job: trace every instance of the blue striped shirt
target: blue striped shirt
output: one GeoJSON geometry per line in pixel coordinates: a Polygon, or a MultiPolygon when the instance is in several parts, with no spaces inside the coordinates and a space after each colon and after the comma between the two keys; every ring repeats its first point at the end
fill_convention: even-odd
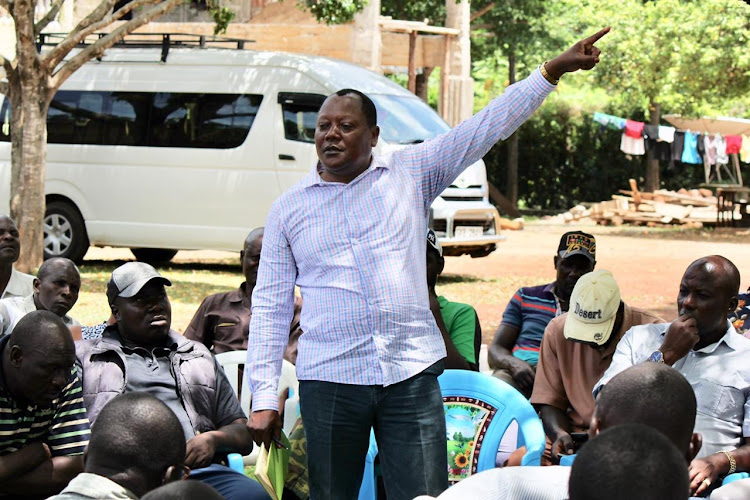
{"type": "Polygon", "coordinates": [[[315,169],[277,200],[271,208],[266,224],[257,282],[252,299],[252,315],[249,329],[247,374],[253,394],[253,411],[277,408],[277,384],[293,312],[295,284],[299,286],[304,304],[300,318],[303,334],[298,342],[297,378],[360,385],[391,385],[415,375],[446,356],[445,345],[429,308],[425,263],[427,217],[431,203],[465,168],[482,158],[497,141],[509,137],[538,107],[553,88],[536,69],[530,77],[511,86],[483,110],[450,131],[431,140],[381,156],[374,156],[369,168],[348,184],[323,181],[315,169]]]}

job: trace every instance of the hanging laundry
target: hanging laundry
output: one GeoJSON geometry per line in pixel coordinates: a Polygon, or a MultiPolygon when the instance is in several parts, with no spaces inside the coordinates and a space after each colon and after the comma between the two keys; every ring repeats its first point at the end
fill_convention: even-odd
{"type": "Polygon", "coordinates": [[[705,151],[704,134],[699,133],[696,138],[696,149],[700,158],[703,161],[705,155],[705,151]]]}
{"type": "Polygon", "coordinates": [[[750,163],[750,135],[742,135],[742,143],[740,153],[740,157],[741,161],[746,163],[750,163]]]}
{"type": "Polygon", "coordinates": [[[621,138],[621,143],[620,147],[621,151],[627,154],[634,155],[645,155],[645,145],[643,137],[635,138],[630,136],[624,131],[621,138]]]}
{"type": "Polygon", "coordinates": [[[667,126],[658,126],[658,140],[668,143],[672,143],[674,140],[675,128],[667,126]]]}
{"type": "Polygon", "coordinates": [[[607,114],[598,112],[595,112],[593,118],[594,121],[615,130],[621,130],[625,127],[626,119],[607,114]]]}
{"type": "Polygon", "coordinates": [[[672,146],[672,160],[677,162],[681,162],[682,155],[684,147],[685,137],[685,132],[679,131],[675,131],[672,146]]]}
{"type": "Polygon", "coordinates": [[[701,164],[702,160],[699,156],[697,150],[697,133],[690,132],[686,132],[685,137],[684,146],[681,158],[682,163],[701,164]]]}
{"type": "Polygon", "coordinates": [[[725,135],[726,145],[726,154],[736,154],[740,153],[742,141],[742,137],[738,135],[725,135]]]}
{"type": "Polygon", "coordinates": [[[625,132],[629,137],[636,138],[643,138],[643,131],[646,123],[633,121],[628,119],[625,125],[625,132]]]}
{"type": "Polygon", "coordinates": [[[710,135],[707,134],[703,136],[704,142],[705,155],[704,157],[708,164],[712,166],[716,164],[716,156],[717,158],[716,149],[716,143],[710,135]]]}
{"type": "Polygon", "coordinates": [[[714,137],[714,141],[716,142],[716,149],[717,155],[716,164],[728,164],[729,160],[726,149],[726,141],[721,135],[717,133],[714,137]]]}
{"type": "Polygon", "coordinates": [[[667,143],[658,141],[658,133],[659,127],[655,125],[646,124],[643,132],[645,144],[645,151],[653,151],[654,158],[660,161],[669,161],[671,152],[671,146],[667,143]]]}
{"type": "Polygon", "coordinates": [[[644,139],[649,140],[658,140],[658,126],[654,125],[646,124],[643,130],[643,135],[644,139]]]}

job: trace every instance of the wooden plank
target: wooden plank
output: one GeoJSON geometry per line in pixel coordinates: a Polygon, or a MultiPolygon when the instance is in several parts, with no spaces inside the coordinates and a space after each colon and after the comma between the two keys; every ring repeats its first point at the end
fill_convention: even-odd
{"type": "Polygon", "coordinates": [[[417,32],[415,30],[409,34],[409,46],[408,69],[408,88],[411,93],[416,94],[416,66],[415,57],[417,36],[417,32]]]}
{"type": "Polygon", "coordinates": [[[629,178],[629,184],[633,193],[632,195],[635,203],[637,205],[641,203],[641,197],[640,193],[638,189],[636,180],[631,178],[630,180],[629,178]]]}

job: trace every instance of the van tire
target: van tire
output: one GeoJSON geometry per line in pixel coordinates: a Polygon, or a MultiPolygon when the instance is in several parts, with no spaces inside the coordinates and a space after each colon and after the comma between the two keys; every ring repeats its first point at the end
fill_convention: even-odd
{"type": "Polygon", "coordinates": [[[131,248],[130,250],[138,261],[145,262],[151,264],[169,262],[176,254],[178,250],[153,248],[131,248]]]}
{"type": "Polygon", "coordinates": [[[72,203],[57,200],[47,204],[43,223],[44,239],[44,260],[54,257],[62,257],[70,259],[77,264],[81,264],[89,246],[89,241],[83,219],[77,208],[72,203]]]}

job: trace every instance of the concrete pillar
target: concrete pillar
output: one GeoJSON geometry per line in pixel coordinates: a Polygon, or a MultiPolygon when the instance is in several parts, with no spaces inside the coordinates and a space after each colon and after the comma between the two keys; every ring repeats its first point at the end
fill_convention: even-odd
{"type": "Polygon", "coordinates": [[[473,80],[471,76],[470,35],[470,6],[468,0],[446,0],[446,27],[460,30],[459,36],[452,39],[450,53],[450,72],[448,86],[447,106],[442,111],[443,117],[450,125],[454,126],[469,117],[473,114],[473,80]]]}
{"type": "Polygon", "coordinates": [[[354,63],[364,67],[372,71],[382,74],[381,61],[382,41],[379,27],[379,23],[381,4],[380,0],[370,0],[362,12],[355,15],[351,41],[351,49],[352,55],[351,59],[354,63]]]}

